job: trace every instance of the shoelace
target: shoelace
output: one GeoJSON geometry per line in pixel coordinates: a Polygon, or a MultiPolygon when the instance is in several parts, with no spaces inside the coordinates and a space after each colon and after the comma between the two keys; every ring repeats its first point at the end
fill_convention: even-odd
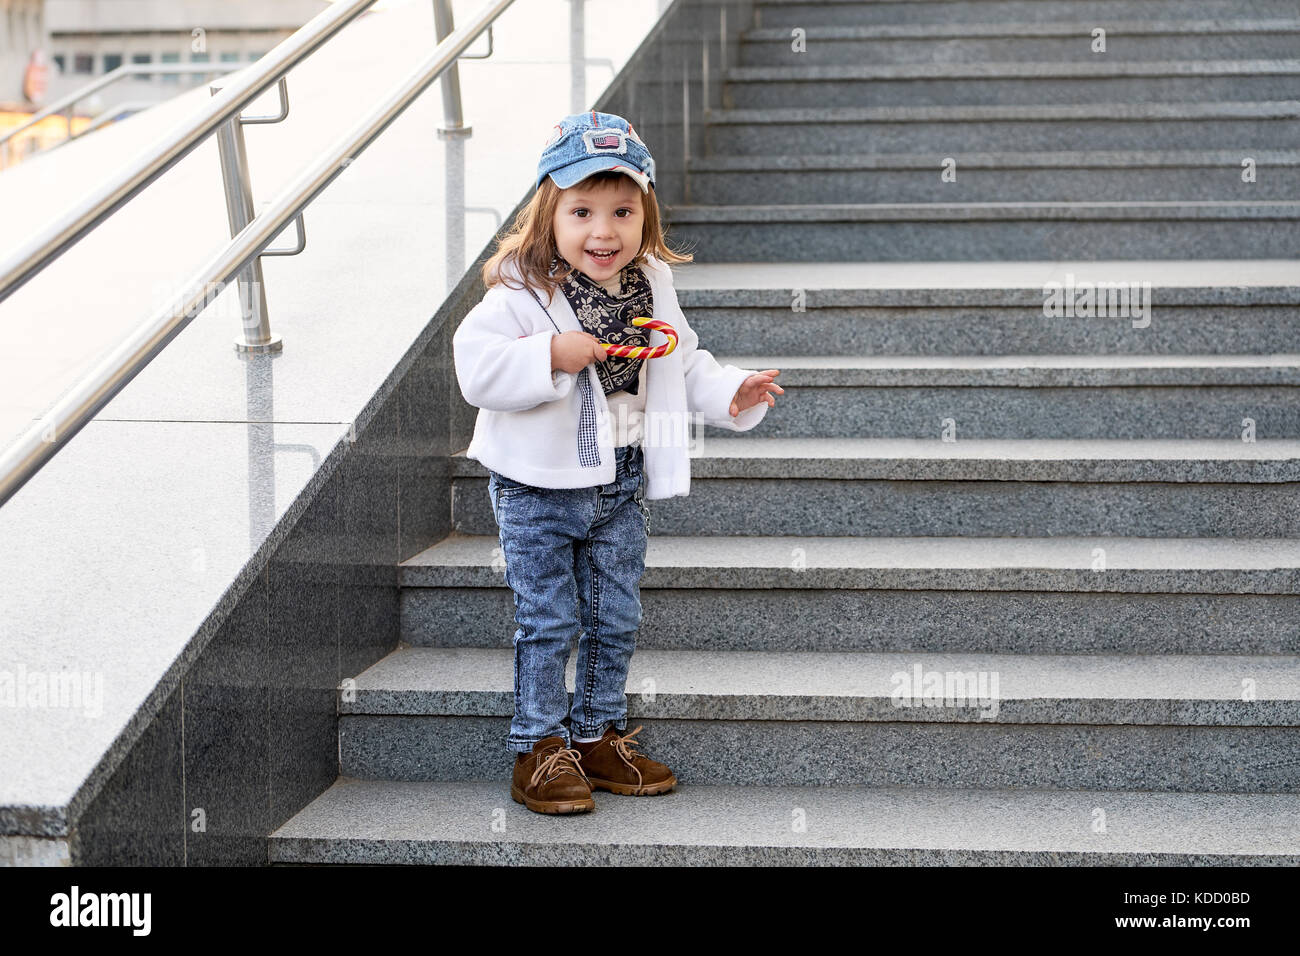
{"type": "Polygon", "coordinates": [[[559,748],[550,752],[539,761],[530,781],[530,786],[536,786],[541,779],[549,779],[551,775],[563,772],[576,772],[585,781],[590,783],[580,764],[580,753],[573,749],[559,748]]]}
{"type": "Polygon", "coordinates": [[[632,749],[633,745],[639,745],[640,741],[635,741],[631,739],[643,729],[639,726],[628,734],[621,736],[616,736],[611,740],[611,744],[622,759],[626,761],[637,774],[638,780],[636,785],[640,786],[644,781],[643,774],[636,765],[634,758],[641,757],[648,760],[647,756],[632,749]]]}

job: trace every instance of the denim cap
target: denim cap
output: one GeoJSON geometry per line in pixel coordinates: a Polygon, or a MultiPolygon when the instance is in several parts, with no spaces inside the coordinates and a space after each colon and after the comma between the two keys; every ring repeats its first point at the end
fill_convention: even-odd
{"type": "Polygon", "coordinates": [[[655,164],[650,152],[628,121],[614,114],[591,111],[565,117],[555,125],[541,155],[536,183],[539,187],[548,174],[560,189],[570,188],[594,173],[606,170],[614,170],[626,174],[636,182],[644,193],[654,184],[655,164]]]}

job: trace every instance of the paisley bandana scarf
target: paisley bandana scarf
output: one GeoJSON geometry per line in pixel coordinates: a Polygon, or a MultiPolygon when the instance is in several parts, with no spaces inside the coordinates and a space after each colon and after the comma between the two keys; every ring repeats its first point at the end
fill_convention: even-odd
{"type": "MultiPolygon", "coordinates": [[[[613,295],[581,271],[575,270],[562,282],[561,289],[585,331],[607,343],[650,346],[649,329],[632,326],[631,319],[637,316],[653,317],[653,295],[648,279],[636,263],[629,263],[619,274],[619,294],[613,295]]],[[[594,366],[605,395],[621,389],[636,395],[641,366],[645,359],[610,356],[594,366]]],[[[558,256],[551,265],[567,267],[568,263],[558,256]]]]}
{"type": "MultiPolygon", "coordinates": [[[[639,315],[653,317],[651,288],[643,272],[633,263],[620,272],[620,293],[613,297],[600,285],[575,269],[560,286],[584,329],[601,340],[616,344],[649,345],[649,330],[631,326],[630,320],[639,315]]],[[[581,397],[577,449],[578,460],[583,467],[599,467],[601,463],[593,388],[587,375],[578,374],[577,381],[581,397]]],[[[611,356],[604,362],[594,364],[605,394],[624,388],[632,394],[636,393],[641,363],[646,360],[611,356]]],[[[535,291],[529,288],[530,294],[547,315],[558,333],[559,327],[535,291]]],[[[559,264],[565,260],[554,257],[549,271],[554,274],[559,264]]]]}

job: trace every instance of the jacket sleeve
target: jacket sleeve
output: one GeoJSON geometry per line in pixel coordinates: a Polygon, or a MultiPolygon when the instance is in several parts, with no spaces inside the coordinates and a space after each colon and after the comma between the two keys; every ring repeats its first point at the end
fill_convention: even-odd
{"type": "MultiPolygon", "coordinates": [[[[764,400],[732,417],[729,412],[730,404],[741,384],[757,371],[719,363],[710,352],[698,347],[698,337],[688,324],[678,302],[671,281],[671,272],[665,264],[658,265],[668,277],[665,285],[669,299],[663,311],[664,319],[679,333],[677,350],[681,352],[685,378],[688,410],[701,414],[705,424],[737,431],[747,431],[761,422],[769,406],[764,400]]],[[[655,302],[656,315],[661,314],[660,303],[655,302]]]]}
{"type": "Polygon", "coordinates": [[[574,386],[576,375],[551,368],[551,338],[557,334],[553,328],[533,333],[521,323],[509,308],[501,288],[493,287],[463,319],[453,337],[454,364],[462,396],[474,407],[496,411],[523,411],[567,396],[574,386]]]}

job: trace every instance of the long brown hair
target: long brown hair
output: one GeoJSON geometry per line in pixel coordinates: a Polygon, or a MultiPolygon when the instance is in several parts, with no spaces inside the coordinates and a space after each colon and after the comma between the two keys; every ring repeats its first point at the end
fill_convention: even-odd
{"type": "MultiPolygon", "coordinates": [[[[529,286],[553,294],[572,271],[557,270],[553,276],[549,274],[552,262],[559,254],[554,238],[553,220],[562,190],[547,175],[516,219],[509,231],[499,239],[497,248],[482,270],[482,281],[488,289],[499,283],[509,288],[523,288],[510,283],[510,275],[502,275],[502,267],[509,261],[529,286]]],[[[633,260],[633,264],[641,264],[649,253],[665,263],[692,262],[693,255],[675,252],[666,245],[653,186],[648,186],[647,192],[642,193],[643,225],[641,246],[633,260]]],[[[583,184],[605,185],[628,179],[623,173],[605,169],[584,179],[583,184]]]]}

